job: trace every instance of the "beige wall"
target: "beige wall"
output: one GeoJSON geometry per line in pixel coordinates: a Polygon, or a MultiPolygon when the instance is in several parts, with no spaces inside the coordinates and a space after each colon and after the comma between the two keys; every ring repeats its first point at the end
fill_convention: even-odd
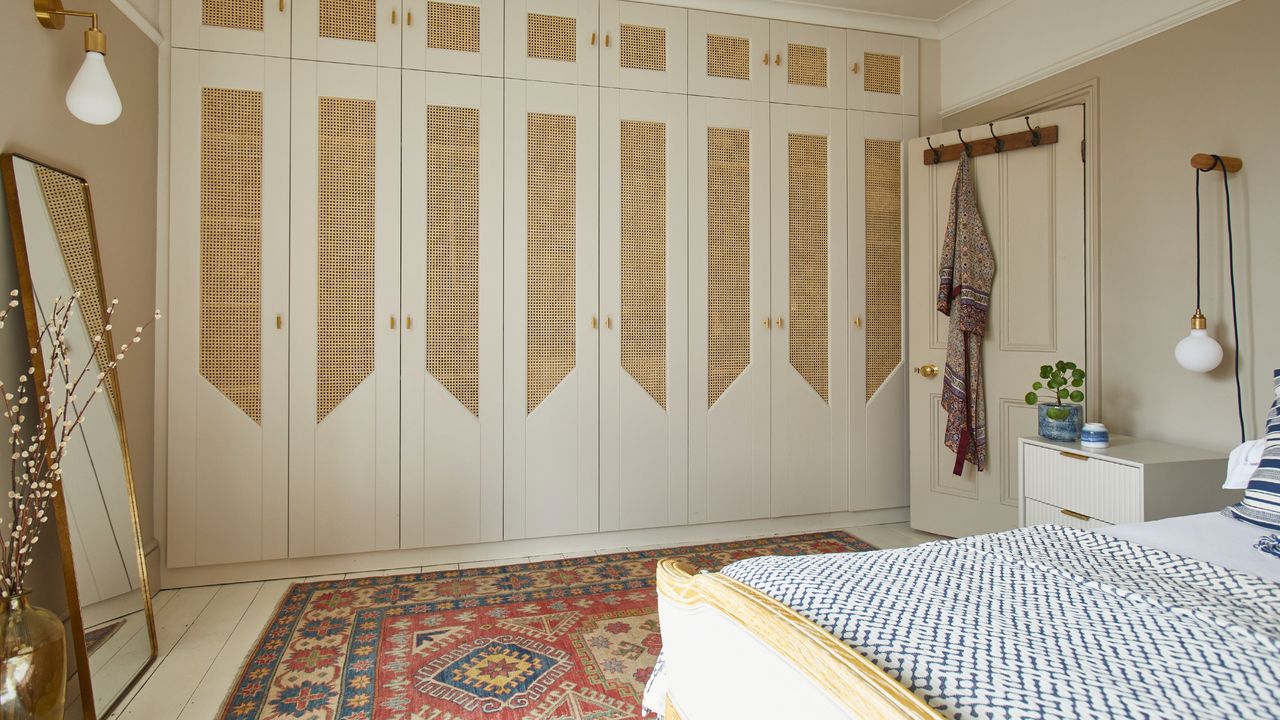
{"type": "MultiPolygon", "coordinates": [[[[0,150],[20,153],[88,179],[92,192],[107,296],[120,298],[119,322],[130,327],[149,317],[155,307],[155,267],[157,108],[157,48],[107,0],[80,0],[74,8],[98,12],[108,43],[108,64],[125,109],[117,123],[102,127],[87,125],[70,116],[63,97],[83,58],[83,33],[88,21],[70,19],[63,31],[44,30],[35,19],[30,1],[11,0],[0,4],[0,150]]],[[[154,347],[149,341],[122,364],[120,376],[144,538],[152,538],[153,393],[154,347]]],[[[8,324],[0,333],[0,377],[16,379],[25,339],[21,322],[8,324]]],[[[47,556],[34,566],[44,603],[53,608],[62,606],[60,572],[57,558],[47,556]]],[[[17,286],[7,218],[3,219],[0,241],[0,292],[17,286]]],[[[56,537],[51,531],[41,545],[55,546],[56,537]]]]}
{"type": "MultiPolygon", "coordinates": [[[[922,131],[926,133],[977,125],[1015,112],[1057,92],[1095,78],[1099,80],[1099,137],[1092,139],[1100,153],[1101,292],[1101,417],[1115,431],[1224,450],[1237,443],[1238,428],[1231,362],[1231,313],[1221,175],[1202,176],[1204,206],[1204,312],[1228,355],[1218,370],[1206,376],[1185,372],[1173,361],[1172,346],[1187,333],[1194,304],[1194,175],[1187,161],[1197,151],[1244,157],[1245,169],[1231,178],[1241,322],[1242,374],[1249,434],[1258,435],[1271,397],[1271,369],[1280,367],[1280,310],[1274,298],[1280,275],[1280,58],[1275,32],[1280,26],[1280,3],[1269,0],[1243,1],[953,117],[925,116],[924,108],[938,108],[937,98],[922,98],[922,131]]],[[[922,89],[936,94],[937,58],[922,71],[922,89]]]]}

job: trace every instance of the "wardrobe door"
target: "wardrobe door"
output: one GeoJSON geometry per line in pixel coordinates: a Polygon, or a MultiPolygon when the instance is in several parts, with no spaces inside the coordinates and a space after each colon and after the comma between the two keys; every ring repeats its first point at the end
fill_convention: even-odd
{"type": "Polygon", "coordinates": [[[287,423],[288,342],[280,326],[288,316],[289,68],[287,60],[175,49],[172,54],[170,231],[169,414],[167,561],[170,568],[281,558],[288,554],[287,505],[288,500],[287,423]]]}
{"type": "Polygon", "coordinates": [[[290,385],[290,557],[399,548],[399,351],[401,327],[399,320],[400,227],[399,220],[400,70],[297,61],[293,62],[290,385]]]}
{"type": "Polygon", "coordinates": [[[507,80],[505,90],[506,132],[504,294],[504,523],[506,539],[597,531],[599,524],[599,449],[598,224],[598,90],[588,87],[507,80]]]}
{"type": "Polygon", "coordinates": [[[909,500],[907,428],[907,372],[903,363],[905,329],[903,141],[916,136],[916,118],[908,116],[852,111],[848,113],[849,189],[848,318],[850,386],[850,511],[906,506],[909,500]]]}
{"type": "Polygon", "coordinates": [[[176,48],[189,48],[281,57],[289,57],[292,3],[285,0],[173,0],[171,4],[171,24],[172,46],[176,48]]]}
{"type": "Polygon", "coordinates": [[[849,478],[849,414],[847,311],[846,150],[845,110],[773,105],[771,118],[773,339],[772,515],[782,516],[843,510],[847,506],[849,478]]]}
{"type": "Polygon", "coordinates": [[[505,61],[506,77],[595,86],[599,79],[599,10],[597,0],[506,0],[505,61]]]}
{"type": "Polygon", "coordinates": [[[845,109],[845,30],[833,28],[775,21],[771,23],[770,36],[774,64],[770,78],[771,87],[770,98],[773,102],[845,109]]]}
{"type": "Polygon", "coordinates": [[[406,20],[402,0],[297,0],[293,13],[292,58],[377,66],[401,67],[401,32],[406,20]]]}
{"type": "Polygon", "coordinates": [[[847,106],[851,109],[862,109],[879,112],[912,115],[918,115],[918,39],[907,37],[849,30],[846,35],[848,61],[847,82],[847,106]]]}
{"type": "Polygon", "coordinates": [[[401,530],[403,547],[461,544],[502,540],[502,529],[502,81],[498,79],[407,71],[403,72],[401,289],[404,329],[401,338],[401,530]]]}
{"type": "Polygon", "coordinates": [[[767,517],[770,513],[770,342],[769,107],[767,103],[691,97],[689,101],[689,180],[690,350],[689,437],[690,471],[689,523],[714,522],[767,517]]]}
{"type": "Polygon", "coordinates": [[[601,86],[680,93],[686,93],[688,80],[687,53],[687,10],[680,8],[634,3],[616,0],[602,0],[600,9],[603,46],[600,51],[601,58],[600,81],[601,86]]]}
{"type": "Polygon", "coordinates": [[[687,523],[688,483],[688,305],[686,96],[606,89],[601,91],[600,266],[601,307],[604,317],[601,335],[601,434],[600,526],[603,531],[683,524],[687,523]]]}
{"type": "Polygon", "coordinates": [[[767,101],[769,97],[769,81],[772,56],[770,49],[770,21],[742,16],[691,10],[689,14],[689,93],[694,95],[767,101]]]}
{"type": "Polygon", "coordinates": [[[503,35],[504,13],[503,0],[405,0],[406,23],[403,32],[403,67],[410,68],[499,77],[503,75],[503,35]]]}

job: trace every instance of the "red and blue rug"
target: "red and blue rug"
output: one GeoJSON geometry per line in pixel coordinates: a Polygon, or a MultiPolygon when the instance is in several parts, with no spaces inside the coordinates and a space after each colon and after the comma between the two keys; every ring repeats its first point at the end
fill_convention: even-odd
{"type": "Polygon", "coordinates": [[[764,555],[793,555],[872,550],[873,546],[839,531],[476,569],[295,584],[286,595],[227,698],[221,720],[311,719],[353,720],[630,720],[641,717],[641,694],[661,648],[654,577],[658,558],[684,557],[700,568],[717,569],[742,558],[764,555]]]}

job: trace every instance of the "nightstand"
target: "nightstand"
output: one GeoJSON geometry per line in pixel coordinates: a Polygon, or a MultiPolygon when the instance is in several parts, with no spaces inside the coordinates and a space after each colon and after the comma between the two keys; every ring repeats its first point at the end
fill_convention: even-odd
{"type": "Polygon", "coordinates": [[[1113,434],[1109,449],[1085,449],[1078,443],[1053,442],[1039,437],[1024,437],[1019,440],[1020,503],[1019,526],[1051,523],[1085,529],[1140,522],[1221,509],[1239,500],[1242,492],[1222,490],[1227,462],[1226,454],[1113,434]]]}

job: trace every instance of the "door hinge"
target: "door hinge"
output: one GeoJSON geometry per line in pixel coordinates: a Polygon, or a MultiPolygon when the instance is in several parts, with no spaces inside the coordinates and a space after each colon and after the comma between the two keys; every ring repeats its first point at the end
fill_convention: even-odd
{"type": "Polygon", "coordinates": [[[1080,143],[1080,152],[1082,164],[1086,162],[1086,142],[1083,138],[1080,143]]]}

